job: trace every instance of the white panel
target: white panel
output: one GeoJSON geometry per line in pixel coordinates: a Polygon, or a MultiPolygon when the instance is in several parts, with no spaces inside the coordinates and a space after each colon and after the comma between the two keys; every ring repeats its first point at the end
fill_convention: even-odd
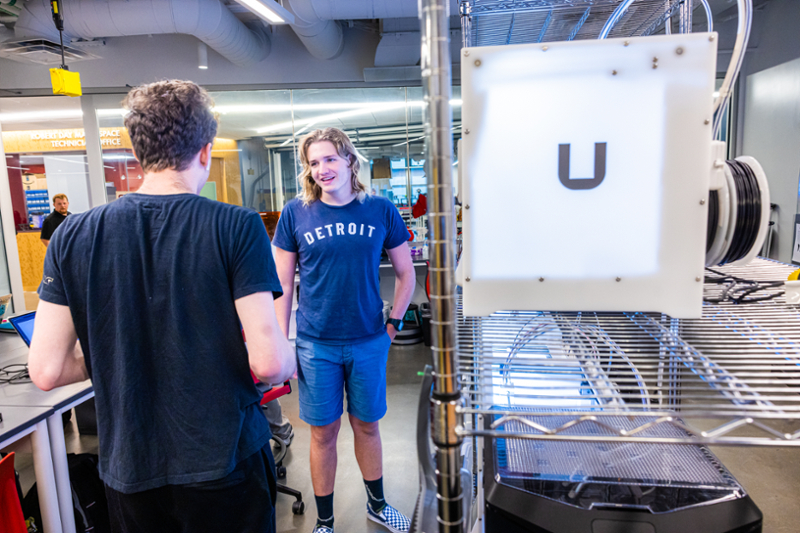
{"type": "Polygon", "coordinates": [[[501,309],[540,310],[644,311],[665,312],[677,317],[700,317],[703,269],[705,250],[706,202],[711,164],[711,110],[717,43],[708,33],[629,39],[474,48],[462,53],[463,151],[459,158],[464,174],[464,238],[464,313],[482,316],[501,309]]]}
{"type": "Polygon", "coordinates": [[[48,194],[51,206],[53,196],[60,193],[66,194],[69,201],[69,211],[74,214],[88,210],[91,206],[89,199],[88,182],[88,168],[86,155],[64,155],[50,156],[43,156],[48,188],[48,194]]]}

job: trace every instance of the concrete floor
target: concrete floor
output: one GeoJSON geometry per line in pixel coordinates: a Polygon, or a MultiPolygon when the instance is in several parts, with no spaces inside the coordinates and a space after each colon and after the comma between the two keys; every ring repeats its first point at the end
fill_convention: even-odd
{"type": "MultiPolygon", "coordinates": [[[[415,417],[421,377],[417,375],[430,361],[430,350],[419,344],[411,346],[395,346],[390,350],[387,394],[389,409],[381,424],[384,448],[384,477],[387,500],[404,513],[411,515],[418,491],[418,472],[415,442],[415,417]]],[[[789,448],[762,448],[715,448],[714,452],[745,488],[764,514],[764,533],[796,533],[800,528],[800,450],[789,448]]],[[[297,394],[293,393],[282,400],[284,411],[294,424],[295,438],[284,462],[288,472],[285,484],[302,491],[307,511],[301,516],[292,515],[291,508],[293,497],[278,495],[277,522],[279,532],[311,532],[316,518],[316,512],[308,467],[309,427],[297,418],[297,394]]],[[[336,531],[350,533],[387,531],[365,517],[366,494],[353,452],[352,432],[345,416],[338,444],[339,460],[335,494],[336,531]]],[[[72,452],[97,452],[97,437],[79,436],[74,420],[66,427],[67,449],[72,452]]],[[[25,492],[32,484],[34,479],[29,443],[17,447],[17,464],[25,492]]]]}

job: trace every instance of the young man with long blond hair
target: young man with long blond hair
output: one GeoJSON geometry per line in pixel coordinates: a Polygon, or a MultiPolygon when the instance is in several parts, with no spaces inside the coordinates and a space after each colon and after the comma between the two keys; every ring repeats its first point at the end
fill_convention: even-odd
{"type": "MultiPolygon", "coordinates": [[[[345,390],[349,420],[353,430],[355,452],[367,492],[367,517],[396,533],[409,531],[409,519],[386,503],[383,495],[382,450],[379,421],[386,413],[386,363],[390,344],[399,330],[416,283],[414,269],[407,244],[409,233],[396,207],[387,199],[367,194],[365,186],[358,180],[360,165],[355,148],[345,133],[334,127],[312,132],[303,138],[300,145],[302,194],[284,206],[274,238],[276,264],[284,294],[292,294],[296,265],[300,266],[300,292],[297,316],[297,347],[300,418],[311,425],[311,444],[310,465],[318,515],[314,533],[333,533],[333,494],[337,460],[336,443],[341,421],[345,390]],[[386,249],[397,277],[393,308],[386,325],[383,321],[383,307],[379,289],[379,264],[382,249],[386,249]]],[[[284,332],[288,333],[292,303],[291,298],[281,298],[275,302],[277,318],[284,332]]]]}

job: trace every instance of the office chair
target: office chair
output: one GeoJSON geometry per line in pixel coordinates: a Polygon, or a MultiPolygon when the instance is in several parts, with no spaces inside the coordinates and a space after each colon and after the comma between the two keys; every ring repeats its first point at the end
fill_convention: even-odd
{"type": "MultiPolygon", "coordinates": [[[[254,376],[253,377],[260,392],[264,390],[260,405],[263,406],[269,402],[292,392],[291,384],[288,380],[281,386],[277,386],[270,388],[262,383],[254,376]]],[[[285,494],[295,497],[296,501],[292,505],[292,513],[298,515],[304,513],[305,505],[302,499],[302,493],[283,484],[277,483],[277,492],[285,494]]],[[[273,440],[279,445],[279,450],[274,456],[276,468],[276,472],[278,479],[283,479],[286,475],[286,468],[281,464],[287,452],[288,448],[287,444],[280,439],[273,436],[273,440]]]]}

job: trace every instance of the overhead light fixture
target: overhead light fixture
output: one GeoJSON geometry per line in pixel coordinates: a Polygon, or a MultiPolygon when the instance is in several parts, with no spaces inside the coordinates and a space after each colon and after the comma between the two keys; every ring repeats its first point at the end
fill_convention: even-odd
{"type": "Polygon", "coordinates": [[[5,113],[0,113],[0,123],[7,122],[19,122],[43,120],[81,118],[83,114],[81,109],[67,109],[63,110],[35,111],[27,112],[5,113]]]}
{"type": "Polygon", "coordinates": [[[294,15],[273,0],[235,0],[240,4],[249,10],[273,25],[282,24],[292,24],[296,21],[294,15]]]}
{"type": "Polygon", "coordinates": [[[198,42],[198,68],[204,70],[208,69],[208,54],[207,47],[206,43],[202,42],[198,42]]]}

